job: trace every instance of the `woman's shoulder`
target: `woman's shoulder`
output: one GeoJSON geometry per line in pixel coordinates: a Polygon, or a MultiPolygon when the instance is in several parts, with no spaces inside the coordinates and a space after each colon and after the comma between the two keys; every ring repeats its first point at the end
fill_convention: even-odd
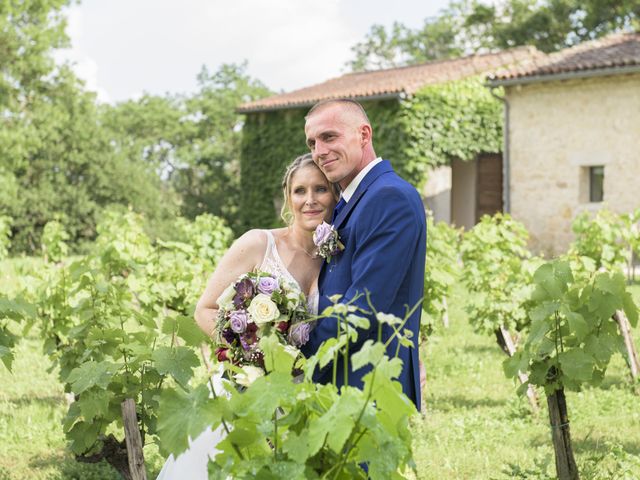
{"type": "Polygon", "coordinates": [[[236,239],[235,244],[244,248],[245,249],[256,249],[260,250],[266,248],[268,241],[268,235],[266,230],[256,229],[251,229],[242,234],[241,236],[236,239]]]}

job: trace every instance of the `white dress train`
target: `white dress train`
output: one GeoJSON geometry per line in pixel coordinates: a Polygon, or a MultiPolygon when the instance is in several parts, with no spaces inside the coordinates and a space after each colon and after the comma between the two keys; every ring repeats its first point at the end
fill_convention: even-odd
{"type": "MultiPolygon", "coordinates": [[[[214,430],[209,427],[193,440],[189,438],[189,448],[176,458],[171,454],[166,461],[156,480],[207,480],[209,459],[214,460],[216,455],[221,452],[216,447],[226,436],[224,428],[220,426],[214,430]]],[[[270,231],[265,230],[268,241],[267,247],[260,271],[272,274],[277,278],[283,278],[299,286],[296,280],[287,269],[278,253],[273,235],[270,231]]],[[[216,395],[229,395],[224,385],[229,385],[228,381],[222,377],[222,364],[217,364],[218,370],[211,376],[216,395]]],[[[307,299],[307,305],[310,313],[316,315],[318,310],[319,294],[317,287],[309,295],[307,299]]]]}

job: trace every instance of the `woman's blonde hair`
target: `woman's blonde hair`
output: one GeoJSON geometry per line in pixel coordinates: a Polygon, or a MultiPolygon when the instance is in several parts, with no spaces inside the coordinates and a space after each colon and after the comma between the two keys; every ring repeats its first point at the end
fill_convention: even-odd
{"type": "MultiPolygon", "coordinates": [[[[291,225],[293,222],[293,214],[291,211],[291,204],[290,199],[292,186],[291,181],[295,173],[302,168],[311,165],[320,170],[313,160],[311,154],[307,153],[296,158],[288,165],[282,180],[282,188],[284,200],[280,214],[282,219],[287,225],[291,225]]],[[[326,180],[331,190],[336,201],[339,197],[339,191],[336,185],[326,180]]]]}

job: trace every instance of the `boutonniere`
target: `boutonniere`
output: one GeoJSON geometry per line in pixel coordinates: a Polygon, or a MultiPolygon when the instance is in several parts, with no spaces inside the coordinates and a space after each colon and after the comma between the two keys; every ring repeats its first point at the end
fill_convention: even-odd
{"type": "Polygon", "coordinates": [[[326,259],[327,263],[330,263],[332,256],[336,255],[346,248],[340,240],[337,230],[335,230],[334,226],[323,221],[322,223],[317,226],[313,234],[313,241],[317,248],[319,257],[326,259]]]}

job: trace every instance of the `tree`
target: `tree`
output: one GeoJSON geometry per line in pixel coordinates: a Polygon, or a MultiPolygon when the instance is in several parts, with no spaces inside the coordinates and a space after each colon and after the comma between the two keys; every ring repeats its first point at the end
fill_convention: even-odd
{"type": "Polygon", "coordinates": [[[436,17],[426,19],[422,28],[411,30],[396,21],[389,32],[382,26],[374,25],[364,40],[353,47],[355,58],[348,65],[354,70],[373,68],[387,68],[455,57],[464,54],[492,51],[524,45],[532,45],[545,52],[555,51],[618,31],[640,29],[640,0],[502,0],[491,2],[472,0],[453,2],[436,17]]]}
{"type": "Polygon", "coordinates": [[[183,214],[191,218],[205,212],[221,216],[237,228],[236,209],[239,191],[239,159],[242,117],[234,111],[242,103],[266,96],[271,92],[260,82],[245,74],[247,64],[224,64],[212,74],[204,66],[198,77],[199,90],[191,96],[145,96],[137,101],[130,101],[111,107],[105,107],[103,121],[117,150],[132,159],[136,159],[154,169],[181,200],[180,206],[183,214]]]}
{"type": "Polygon", "coordinates": [[[41,231],[49,220],[60,219],[74,242],[95,238],[95,225],[104,207],[111,204],[128,204],[152,218],[169,209],[172,202],[168,202],[159,179],[153,170],[133,161],[112,147],[108,137],[98,121],[98,114],[94,95],[83,90],[83,85],[66,66],[51,75],[47,89],[34,97],[16,132],[22,136],[17,164],[12,171],[20,194],[9,204],[1,206],[14,218],[14,247],[19,251],[39,251],[41,231]]]}
{"type": "Polygon", "coordinates": [[[405,65],[450,58],[459,56],[464,52],[458,40],[461,25],[456,12],[457,6],[451,6],[437,17],[426,18],[422,28],[414,31],[395,21],[389,32],[382,25],[373,25],[364,40],[351,48],[356,58],[347,64],[352,70],[356,71],[399,67],[405,65]]]}

